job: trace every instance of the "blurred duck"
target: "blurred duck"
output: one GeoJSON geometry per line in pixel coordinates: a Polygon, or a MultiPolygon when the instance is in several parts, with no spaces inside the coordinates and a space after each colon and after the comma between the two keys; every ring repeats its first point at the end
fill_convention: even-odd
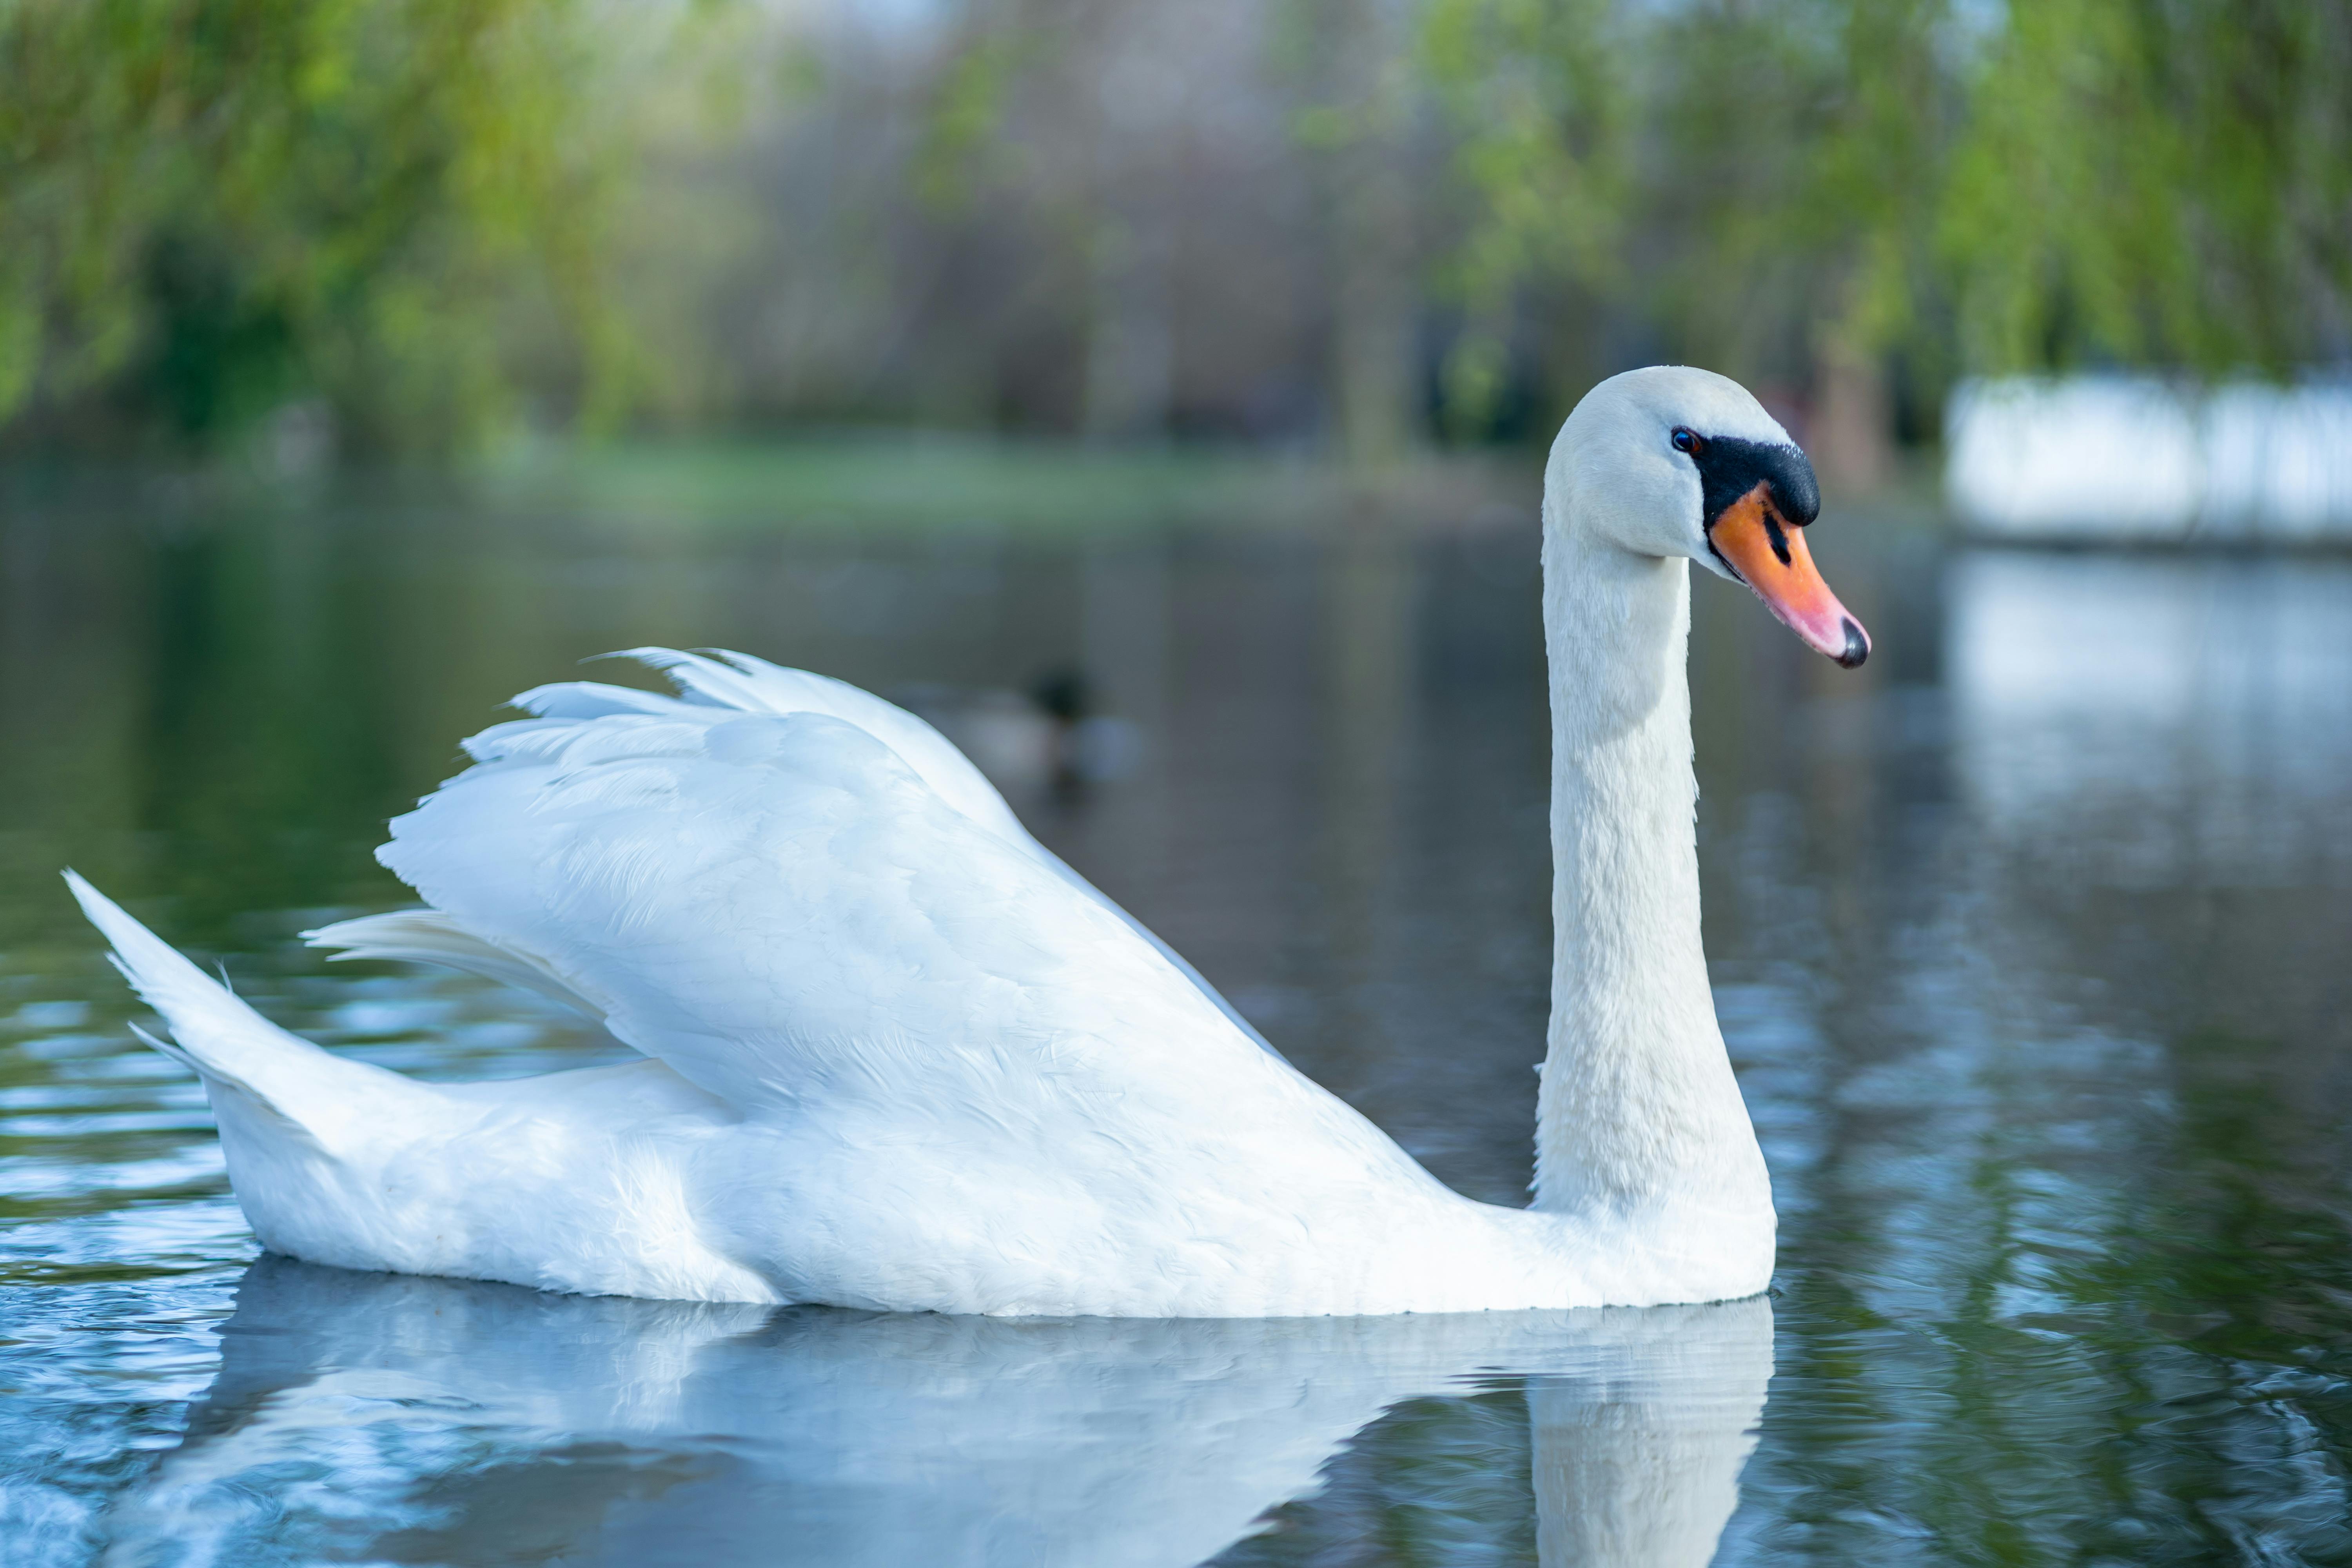
{"type": "Polygon", "coordinates": [[[932,684],[910,685],[893,693],[898,704],[935,728],[1000,791],[1016,799],[1050,793],[1063,801],[1081,799],[1089,786],[1119,779],[1134,771],[1141,742],[1131,721],[1094,711],[1090,684],[1081,670],[1066,667],[1048,670],[1022,693],[1000,689],[968,689],[932,684]]]}
{"type": "Polygon", "coordinates": [[[343,1268],[481,1278],[572,1292],[1007,1315],[1255,1317],[1704,1302],[1762,1291],[1773,1268],[1775,1222],[1766,1169],[1717,1030],[1701,950],[1687,680],[1688,563],[1748,585],[1810,646],[1851,667],[1869,644],[1816,574],[1801,531],[1818,510],[1812,470],[1779,425],[1736,383],[1691,368],[1650,368],[1596,386],[1560,431],[1547,468],[1543,545],[1553,736],[1554,986],[1531,1208],[1482,1205],[1446,1189],[1370,1121],[1266,1049],[1199,975],[1033,839],[975,767],[928,723],[851,686],[743,657],[639,650],[677,682],[676,698],[589,682],[543,686],[516,699],[527,714],[466,742],[474,765],[398,820],[380,855],[431,907],[341,922],[311,938],[349,956],[431,962],[509,980],[575,1005],[646,1059],[517,1080],[437,1086],[330,1054],[276,1027],[69,872],[74,890],[173,1037],[150,1041],[204,1077],[240,1205],[268,1249],[343,1268]]]}

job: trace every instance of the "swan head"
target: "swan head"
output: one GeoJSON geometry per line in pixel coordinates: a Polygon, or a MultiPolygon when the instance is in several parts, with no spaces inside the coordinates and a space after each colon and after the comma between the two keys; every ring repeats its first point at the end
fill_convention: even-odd
{"type": "Polygon", "coordinates": [[[1691,559],[1716,574],[1748,586],[1805,643],[1849,668],[1863,664],[1871,647],[1867,634],[1831,592],[1811,559],[1802,531],[1819,514],[1819,489],[1807,456],[1746,389],[1727,377],[1692,367],[1659,366],[1622,373],[1594,386],[1571,413],[1553,447],[1547,470],[1547,526],[1613,544],[1643,556],[1691,559]]]}

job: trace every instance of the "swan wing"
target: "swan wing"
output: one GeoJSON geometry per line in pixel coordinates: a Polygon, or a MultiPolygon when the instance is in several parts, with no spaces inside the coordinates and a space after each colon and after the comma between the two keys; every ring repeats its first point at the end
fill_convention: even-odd
{"type": "MultiPolygon", "coordinates": [[[[701,654],[649,646],[616,654],[666,672],[679,689],[676,699],[628,690],[635,710],[662,712],[671,704],[748,713],[785,714],[805,712],[835,717],[865,731],[888,748],[946,805],[1013,842],[1032,841],[1007,803],[980,770],[934,726],[919,716],[847,682],[721,649],[701,654]]],[[[591,682],[546,685],[519,695],[514,705],[541,716],[557,717],[575,709],[583,715],[594,712],[623,689],[591,682]]]]}
{"type": "Polygon", "coordinates": [[[494,727],[467,742],[476,764],[400,819],[379,857],[457,927],[599,1013],[615,1036],[749,1114],[781,1113],[815,1102],[887,1104],[893,1126],[919,1118],[1069,1119],[1072,1095],[1110,1094],[1147,1078],[1163,1115],[1199,1115],[1185,1083],[1210,1100],[1219,1057],[1257,1053],[1202,992],[1092,890],[1072,883],[994,818],[935,756],[929,773],[862,722],[812,707],[784,712],[630,694],[610,699],[577,689],[530,694],[538,716],[494,727]]]}
{"type": "MultiPolygon", "coordinates": [[[[1279,1060],[1280,1053],[1181,955],[1027,833],[1001,795],[972,763],[933,726],[918,716],[846,682],[731,652],[700,654],[644,647],[611,657],[633,658],[667,672],[679,690],[676,698],[599,682],[555,682],[520,693],[513,703],[540,720],[575,722],[612,716],[667,717],[706,722],[719,713],[820,714],[840,719],[884,743],[947,805],[1027,853],[1127,925],[1202,994],[1241,1033],[1279,1060]]],[[[419,959],[505,978],[572,1002],[528,963],[458,930],[409,931],[400,921],[433,911],[401,911],[396,914],[337,923],[308,934],[313,945],[346,949],[341,956],[419,959]]],[[[494,747],[502,729],[477,739],[494,747]]]]}

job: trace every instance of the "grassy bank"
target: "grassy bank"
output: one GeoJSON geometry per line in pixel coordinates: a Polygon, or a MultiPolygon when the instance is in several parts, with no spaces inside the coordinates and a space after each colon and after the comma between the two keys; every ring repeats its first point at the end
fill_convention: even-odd
{"type": "Polygon", "coordinates": [[[602,521],[796,529],[839,527],[1003,531],[1057,535],[1124,531],[1171,526],[1254,529],[1309,527],[1368,511],[1440,529],[1531,521],[1540,483],[1534,459],[1523,455],[1434,455],[1369,474],[1299,455],[1236,448],[1120,448],[915,434],[861,434],[758,441],[633,441],[537,451],[486,473],[479,481],[500,508],[567,510],[602,521]]]}
{"type": "MultiPolygon", "coordinates": [[[[1258,448],[1199,447],[1121,447],[911,432],[856,431],[748,439],[629,439],[593,444],[551,442],[510,449],[497,458],[463,470],[388,468],[285,471],[251,457],[191,469],[131,464],[11,462],[0,468],[0,502],[140,515],[169,523],[257,510],[373,515],[461,512],[538,526],[576,524],[602,529],[815,533],[1011,533],[1046,541],[1171,529],[1251,531],[1313,530],[1365,520],[1418,533],[1533,526],[1541,489],[1540,456],[1525,451],[1432,452],[1375,470],[1354,469],[1314,455],[1258,448]]],[[[1922,465],[1877,495],[1829,498],[1831,513],[1857,510],[1880,527],[1938,529],[1943,510],[1932,465],[1922,465]]]]}

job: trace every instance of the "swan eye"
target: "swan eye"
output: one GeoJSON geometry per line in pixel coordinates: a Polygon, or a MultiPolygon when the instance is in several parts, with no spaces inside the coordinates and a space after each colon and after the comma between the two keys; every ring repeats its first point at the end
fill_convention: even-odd
{"type": "Polygon", "coordinates": [[[1687,427],[1676,427],[1671,434],[1671,443],[1677,451],[1695,455],[1705,447],[1704,439],[1687,427]]]}

